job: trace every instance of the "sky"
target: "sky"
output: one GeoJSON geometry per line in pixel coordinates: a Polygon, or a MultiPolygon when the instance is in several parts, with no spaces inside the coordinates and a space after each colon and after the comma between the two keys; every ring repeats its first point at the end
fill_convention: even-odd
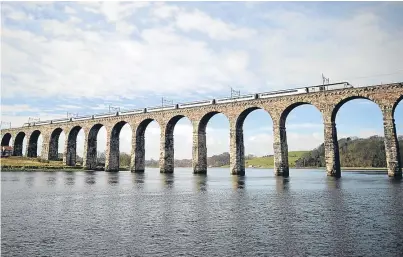
{"type": "MultiPolygon", "coordinates": [[[[403,3],[398,2],[153,2],[1,2],[1,121],[12,123],[13,127],[20,126],[31,117],[43,120],[66,117],[67,112],[81,115],[107,112],[109,105],[118,106],[123,110],[160,105],[162,96],[176,103],[230,96],[230,86],[244,94],[320,84],[322,72],[331,82],[348,81],[355,86],[360,86],[403,81],[403,3]]],[[[336,117],[338,137],[383,135],[382,115],[378,106],[368,100],[353,100],[343,105],[336,117]]],[[[309,150],[323,144],[323,123],[321,114],[314,106],[304,105],[292,110],[286,121],[289,150],[309,150]]],[[[261,109],[248,115],[244,125],[245,153],[261,156],[273,153],[272,122],[270,116],[261,109]]],[[[223,114],[212,117],[207,127],[208,156],[229,151],[229,122],[223,114]]],[[[183,117],[175,128],[175,158],[191,158],[192,130],[190,121],[183,117]]],[[[157,159],[159,155],[159,125],[153,121],[146,130],[146,159],[157,159]]],[[[130,152],[131,128],[126,124],[120,135],[121,151],[130,152]]],[[[395,113],[397,133],[403,135],[403,103],[399,103],[395,113]]],[[[106,143],[106,133],[104,129],[98,134],[98,150],[104,151],[106,143]]],[[[78,153],[82,156],[83,140],[81,131],[78,140],[78,153]]],[[[62,133],[59,144],[60,153],[66,136],[62,133]]]]}

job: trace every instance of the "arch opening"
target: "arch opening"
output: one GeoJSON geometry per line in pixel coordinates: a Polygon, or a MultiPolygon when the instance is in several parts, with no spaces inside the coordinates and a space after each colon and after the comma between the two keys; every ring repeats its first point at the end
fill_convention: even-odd
{"type": "Polygon", "coordinates": [[[25,133],[23,132],[19,132],[16,136],[14,142],[13,155],[16,156],[23,156],[25,146],[24,141],[26,141],[25,133]]]}
{"type": "Polygon", "coordinates": [[[160,139],[161,131],[160,126],[156,120],[152,119],[145,119],[137,126],[135,134],[134,152],[134,156],[131,169],[134,172],[144,172],[146,167],[149,168],[159,168],[160,139]]]}
{"type": "Polygon", "coordinates": [[[10,145],[12,137],[10,133],[7,133],[3,135],[1,142],[1,146],[10,146],[11,144],[10,145]]]}
{"type": "Polygon", "coordinates": [[[198,158],[194,165],[194,169],[195,173],[205,173],[212,168],[215,170],[217,168],[228,168],[230,164],[230,127],[229,120],[225,114],[218,112],[210,112],[203,116],[199,123],[198,133],[199,139],[198,149],[199,147],[198,155],[192,158],[198,158]]]}
{"type": "Polygon", "coordinates": [[[296,167],[304,168],[305,167],[314,167],[318,168],[326,166],[325,158],[324,137],[324,127],[323,116],[320,110],[315,105],[308,103],[297,103],[288,107],[283,113],[280,119],[279,135],[282,146],[279,149],[282,160],[289,171],[296,167]]]}
{"type": "Polygon", "coordinates": [[[130,167],[131,156],[130,158],[132,136],[131,127],[126,121],[121,121],[116,123],[112,129],[110,136],[109,155],[109,159],[106,166],[106,171],[118,171],[120,168],[127,169],[130,167]]]}
{"type": "Polygon", "coordinates": [[[13,148],[11,147],[12,143],[12,137],[10,133],[7,133],[3,135],[1,142],[1,156],[3,157],[7,156],[12,156],[13,154],[13,148]]]}
{"type": "Polygon", "coordinates": [[[395,118],[396,131],[398,142],[398,146],[399,146],[397,150],[398,151],[398,155],[400,158],[400,165],[403,165],[403,96],[398,99],[398,100],[395,105],[393,110],[394,120],[395,118]]]}
{"type": "Polygon", "coordinates": [[[252,168],[273,168],[274,163],[273,148],[273,122],[271,116],[266,110],[259,108],[249,108],[241,113],[237,121],[237,128],[242,129],[244,141],[244,154],[243,159],[245,169],[252,168]]]}
{"type": "Polygon", "coordinates": [[[341,169],[348,169],[352,167],[360,167],[364,168],[371,167],[376,167],[378,168],[387,166],[384,139],[383,116],[382,112],[379,106],[370,99],[359,97],[353,97],[342,101],[337,112],[334,112],[335,123],[337,124],[338,135],[338,145],[341,169]]]}
{"type": "Polygon", "coordinates": [[[165,163],[165,167],[164,171],[169,172],[173,172],[174,167],[192,167],[192,136],[193,128],[190,119],[183,115],[179,115],[172,118],[167,124],[165,131],[165,154],[164,159],[165,163]]]}
{"type": "Polygon", "coordinates": [[[84,131],[82,127],[80,126],[75,126],[68,132],[67,139],[66,152],[66,156],[63,156],[65,164],[68,166],[75,166],[78,164],[80,167],[83,163],[84,139],[84,131]]]}
{"type": "Polygon", "coordinates": [[[105,166],[105,161],[106,157],[105,153],[106,143],[106,131],[105,127],[101,124],[95,124],[89,131],[87,141],[87,153],[86,157],[85,164],[86,169],[100,169],[105,166]]]}
{"type": "Polygon", "coordinates": [[[42,136],[40,131],[38,130],[36,130],[32,132],[29,138],[28,145],[27,157],[34,158],[35,158],[41,155],[42,149],[42,136]]]}
{"type": "Polygon", "coordinates": [[[51,160],[63,160],[63,148],[65,139],[65,135],[62,129],[60,128],[56,128],[51,134],[49,145],[49,154],[48,159],[51,160]]]}

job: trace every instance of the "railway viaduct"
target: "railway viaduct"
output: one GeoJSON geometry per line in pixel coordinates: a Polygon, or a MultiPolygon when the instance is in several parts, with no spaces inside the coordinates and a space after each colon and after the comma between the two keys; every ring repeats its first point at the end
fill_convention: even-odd
{"type": "Polygon", "coordinates": [[[85,120],[73,120],[66,122],[6,129],[1,131],[1,145],[9,145],[10,139],[14,139],[14,155],[22,157],[23,139],[27,138],[26,156],[31,157],[37,157],[37,142],[40,134],[43,138],[41,158],[51,160],[57,158],[59,134],[64,131],[66,135],[63,158],[64,165],[74,166],[76,162],[76,149],[77,135],[80,130],[84,129],[84,148],[83,165],[85,169],[94,169],[96,164],[97,144],[97,133],[103,125],[107,130],[107,141],[105,171],[119,171],[119,136],[121,128],[127,123],[131,126],[132,135],[131,172],[144,172],[145,166],[145,142],[144,133],[148,124],[154,120],[158,122],[161,128],[160,149],[160,173],[172,173],[174,169],[174,140],[173,133],[175,125],[181,118],[186,117],[193,123],[193,173],[207,173],[207,167],[206,126],[210,118],[219,113],[226,115],[230,124],[230,170],[232,175],[245,175],[243,128],[243,123],[248,114],[254,110],[261,109],[267,111],[273,120],[274,152],[274,173],[279,176],[289,176],[288,152],[286,129],[285,125],[288,114],[299,105],[310,104],[316,107],[322,114],[324,125],[324,137],[326,168],[328,176],[341,177],[337,131],[335,122],[337,113],[341,106],[350,100],[358,98],[369,99],[379,106],[383,115],[384,135],[388,174],[391,177],[402,177],[399,149],[394,119],[394,112],[397,105],[403,98],[403,83],[393,83],[366,87],[340,89],[265,98],[255,98],[250,100],[225,103],[214,103],[207,105],[139,113],[127,115],[117,115],[101,118],[93,118],[85,120]]]}

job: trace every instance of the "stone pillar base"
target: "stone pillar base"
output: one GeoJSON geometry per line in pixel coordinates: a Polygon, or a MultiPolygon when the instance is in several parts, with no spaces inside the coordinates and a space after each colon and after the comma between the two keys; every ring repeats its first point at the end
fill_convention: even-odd
{"type": "Polygon", "coordinates": [[[232,170],[231,168],[231,175],[233,175],[244,176],[245,174],[245,169],[240,168],[240,169],[233,168],[232,170]]]}
{"type": "Polygon", "coordinates": [[[145,170],[143,169],[138,169],[134,170],[131,170],[132,173],[144,173],[145,170]]]}
{"type": "Polygon", "coordinates": [[[284,168],[276,169],[274,171],[275,176],[289,177],[289,170],[287,166],[287,168],[283,167],[284,168]]]}
{"type": "Polygon", "coordinates": [[[207,170],[205,169],[194,169],[193,172],[193,174],[207,174],[207,170]]]}
{"type": "Polygon", "coordinates": [[[165,173],[170,174],[174,172],[174,169],[165,169],[161,168],[160,171],[160,173],[165,173]]]}
{"type": "Polygon", "coordinates": [[[341,172],[339,168],[338,170],[328,170],[327,172],[327,176],[338,178],[342,177],[341,176],[341,172]]]}

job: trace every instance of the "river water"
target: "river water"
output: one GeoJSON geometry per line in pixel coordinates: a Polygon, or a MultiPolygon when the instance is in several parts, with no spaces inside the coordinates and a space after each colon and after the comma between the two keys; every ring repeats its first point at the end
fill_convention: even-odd
{"type": "Polygon", "coordinates": [[[291,170],[288,180],[273,176],[273,170],[259,169],[247,169],[245,177],[229,176],[229,169],[209,169],[207,176],[193,175],[191,169],[178,167],[173,175],[160,174],[158,169],[147,169],[145,174],[92,172],[1,172],[1,256],[309,256],[403,256],[403,181],[390,180],[385,173],[373,173],[344,172],[341,180],[327,177],[324,170],[291,170]]]}

